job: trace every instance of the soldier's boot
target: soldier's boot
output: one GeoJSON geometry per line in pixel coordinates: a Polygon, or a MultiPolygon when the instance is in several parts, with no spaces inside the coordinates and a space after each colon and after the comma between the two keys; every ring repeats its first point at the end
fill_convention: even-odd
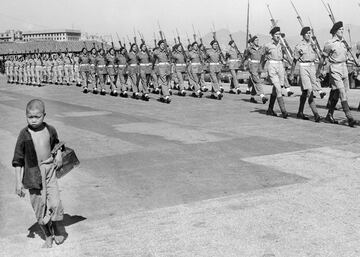
{"type": "Polygon", "coordinates": [[[285,120],[288,116],[288,114],[286,110],[284,101],[283,97],[277,97],[278,104],[282,114],[282,116],[285,120]]]}
{"type": "Polygon", "coordinates": [[[39,225],[41,229],[45,236],[45,241],[43,245],[42,244],[42,248],[52,248],[53,240],[53,236],[50,228],[50,224],[45,224],[47,225],[39,225]]]}
{"type": "Polygon", "coordinates": [[[310,97],[309,95],[308,102],[310,107],[314,115],[315,121],[316,122],[320,122],[321,118],[321,117],[318,112],[315,102],[313,98],[313,92],[311,92],[310,97]]]}
{"type": "Polygon", "coordinates": [[[267,115],[276,116],[278,115],[273,111],[275,110],[273,110],[276,99],[276,95],[272,94],[271,95],[270,97],[268,109],[266,113],[267,115]]]}
{"type": "Polygon", "coordinates": [[[343,108],[343,110],[348,120],[348,123],[350,127],[354,127],[356,125],[356,121],[354,119],[352,115],[347,101],[345,100],[346,101],[342,101],[341,104],[343,108]]]}
{"type": "Polygon", "coordinates": [[[52,226],[54,238],[55,243],[58,244],[58,245],[63,243],[66,237],[66,234],[62,221],[53,221],[52,224],[52,226]]]}
{"type": "Polygon", "coordinates": [[[326,121],[333,124],[338,124],[338,121],[334,119],[333,115],[334,113],[335,108],[338,101],[339,95],[339,90],[331,90],[334,92],[330,92],[328,103],[328,109],[329,109],[326,117],[325,118],[326,121]]]}
{"type": "Polygon", "coordinates": [[[300,97],[299,110],[298,108],[297,118],[303,119],[304,120],[308,120],[310,119],[306,116],[305,116],[303,112],[307,97],[307,90],[303,90],[302,95],[300,97]]]}

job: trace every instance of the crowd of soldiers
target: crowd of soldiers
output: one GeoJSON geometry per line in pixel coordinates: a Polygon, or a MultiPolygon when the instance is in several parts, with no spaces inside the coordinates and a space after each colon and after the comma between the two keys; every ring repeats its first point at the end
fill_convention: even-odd
{"type": "MultiPolygon", "coordinates": [[[[288,117],[282,91],[283,87],[287,92],[287,97],[292,95],[284,63],[291,63],[290,80],[294,75],[295,64],[299,62],[299,82],[302,92],[297,118],[310,119],[302,112],[307,99],[314,116],[314,122],[320,122],[321,118],[316,108],[314,93],[318,93],[322,99],[326,95],[321,89],[319,78],[314,63],[320,59],[311,39],[312,35],[309,27],[305,27],[301,30],[302,42],[295,47],[293,60],[288,60],[287,50],[283,40],[284,36],[280,31],[279,27],[275,26],[271,30],[272,41],[260,47],[258,36],[253,36],[248,41],[249,46],[242,55],[233,40],[229,41],[229,48],[224,55],[215,37],[210,43],[210,47],[206,48],[204,44],[196,41],[188,44],[186,51],[180,40],[171,48],[164,39],[159,40],[153,49],[149,49],[143,40],[139,47],[136,43],[131,43],[128,51],[122,43],[120,49],[115,49],[113,44],[107,50],[103,45],[100,49],[94,45],[90,50],[84,46],[80,53],[43,54],[35,53],[8,57],[5,63],[6,74],[9,83],[15,83],[37,85],[44,83],[65,84],[69,85],[73,82],[83,88],[83,92],[105,95],[109,84],[109,92],[111,96],[131,97],[148,101],[150,92],[160,94],[160,101],[166,103],[172,102],[170,96],[175,89],[179,96],[186,96],[186,90],[191,90],[191,96],[201,98],[207,90],[205,83],[205,74],[209,75],[211,81],[210,98],[222,100],[224,90],[221,83],[221,74],[225,65],[231,75],[230,93],[235,94],[241,93],[238,78],[238,73],[246,61],[250,75],[247,91],[251,96],[251,102],[257,102],[253,96],[258,95],[264,105],[269,100],[267,115],[278,116],[273,109],[277,99],[283,119],[288,117]],[[268,77],[273,87],[273,89],[269,99],[265,96],[261,75],[266,63],[268,77]]],[[[321,54],[323,59],[321,63],[327,63],[331,87],[328,105],[329,110],[324,120],[331,123],[339,123],[332,117],[339,98],[351,128],[357,124],[352,115],[347,100],[349,86],[348,73],[346,66],[348,49],[343,43],[343,27],[342,22],[336,22],[330,32],[334,36],[326,44],[321,54]]]]}

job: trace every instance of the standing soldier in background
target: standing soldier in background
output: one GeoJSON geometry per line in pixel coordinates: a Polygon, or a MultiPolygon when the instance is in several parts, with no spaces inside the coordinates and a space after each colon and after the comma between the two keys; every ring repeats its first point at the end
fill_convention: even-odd
{"type": "Polygon", "coordinates": [[[105,95],[106,93],[106,88],[105,90],[106,84],[106,79],[107,75],[106,66],[106,60],[105,51],[102,44],[102,47],[98,50],[98,54],[96,58],[96,68],[98,80],[100,88],[100,93],[101,95],[105,95]]]}
{"type": "Polygon", "coordinates": [[[267,112],[267,115],[277,116],[273,109],[276,99],[277,99],[280,109],[282,113],[282,117],[286,119],[288,116],[285,106],[284,100],[282,96],[281,89],[285,82],[285,70],[283,61],[284,59],[283,47],[281,43],[281,38],[280,27],[273,27],[270,32],[272,38],[272,42],[268,43],[264,46],[264,52],[262,56],[263,68],[265,59],[269,62],[268,67],[268,75],[273,86],[272,93],[270,98],[269,105],[267,112]]]}
{"type": "Polygon", "coordinates": [[[117,78],[117,73],[116,66],[118,61],[116,56],[115,54],[115,50],[112,44],[112,47],[107,51],[106,62],[106,68],[110,83],[110,88],[111,90],[110,95],[115,96],[117,96],[118,95],[116,82],[117,78]]]}
{"type": "Polygon", "coordinates": [[[15,56],[14,67],[14,83],[18,84],[19,82],[19,65],[20,67],[19,58],[18,56],[15,56]]]}
{"type": "Polygon", "coordinates": [[[223,65],[225,62],[225,60],[223,60],[222,55],[220,51],[218,43],[215,39],[210,42],[211,48],[212,49],[207,50],[205,55],[209,66],[210,76],[212,84],[212,92],[211,97],[216,99],[221,100],[223,96],[220,90],[221,90],[220,85],[221,81],[220,79],[222,63],[223,65]]]}
{"type": "Polygon", "coordinates": [[[72,59],[68,51],[68,49],[66,49],[66,52],[64,58],[64,82],[69,86],[70,84],[73,80],[73,66],[72,59]]]}
{"type": "Polygon", "coordinates": [[[24,78],[24,82],[26,85],[30,85],[31,81],[31,77],[30,64],[30,56],[29,54],[25,54],[24,67],[24,75],[23,73],[24,78]]]}
{"type": "Polygon", "coordinates": [[[57,59],[59,58],[57,54],[58,53],[53,53],[52,58],[52,83],[54,84],[58,84],[57,78],[58,74],[58,63],[57,59]]]}
{"type": "Polygon", "coordinates": [[[38,53],[36,54],[35,55],[34,63],[35,67],[34,66],[35,74],[35,78],[34,85],[41,86],[42,76],[42,62],[41,58],[40,53],[38,53]]]}
{"type": "Polygon", "coordinates": [[[172,56],[174,63],[175,66],[174,71],[178,80],[179,91],[178,94],[180,96],[184,96],[186,95],[184,81],[184,75],[186,72],[186,54],[184,50],[183,52],[182,45],[179,43],[174,46],[174,50],[172,56]]]}
{"type": "Polygon", "coordinates": [[[57,63],[57,81],[60,85],[64,83],[64,57],[65,57],[64,53],[59,52],[58,54],[57,63]]]}
{"type": "Polygon", "coordinates": [[[166,43],[164,40],[160,40],[158,43],[159,48],[154,51],[154,58],[153,62],[157,64],[156,67],[156,72],[159,82],[161,89],[161,94],[160,101],[168,104],[171,102],[170,95],[169,87],[170,77],[170,56],[168,56],[167,51],[168,51],[166,43]]]}
{"type": "Polygon", "coordinates": [[[348,51],[347,47],[344,42],[343,35],[344,31],[343,24],[340,20],[339,22],[334,23],[334,24],[330,31],[333,38],[325,43],[323,54],[324,55],[322,63],[329,62],[329,67],[330,83],[332,88],[333,94],[330,94],[329,101],[330,101],[328,113],[325,120],[331,123],[338,124],[338,122],[333,118],[333,114],[337,103],[339,98],[341,99],[341,104],[344,112],[346,116],[350,127],[354,127],[356,123],[351,113],[348,103],[348,98],[347,94],[349,89],[349,82],[347,64],[346,64],[348,57],[348,51]]]}
{"type": "Polygon", "coordinates": [[[311,40],[311,31],[310,27],[303,27],[300,34],[303,38],[303,41],[295,47],[294,54],[294,58],[291,70],[290,80],[293,80],[293,76],[295,68],[297,62],[299,62],[299,68],[301,84],[302,95],[300,96],[300,100],[299,109],[296,117],[305,120],[309,119],[303,112],[305,103],[308,97],[308,102],[311,109],[314,115],[315,122],[320,122],[320,116],[318,113],[313,97],[313,85],[316,85],[317,82],[316,73],[315,61],[317,57],[316,53],[313,48],[311,40]]]}
{"type": "Polygon", "coordinates": [[[149,53],[146,45],[143,41],[140,46],[140,50],[137,54],[137,58],[139,63],[139,79],[140,77],[141,87],[139,83],[139,90],[142,94],[142,99],[146,101],[150,100],[148,87],[152,70],[152,66],[150,53],[149,53]]]}
{"type": "Polygon", "coordinates": [[[9,64],[9,72],[10,76],[9,83],[13,83],[14,81],[14,63],[15,59],[13,55],[11,55],[9,61],[10,61],[9,64]]]}
{"type": "Polygon", "coordinates": [[[88,84],[90,73],[90,68],[88,52],[86,48],[86,46],[84,46],[81,51],[79,57],[79,67],[81,78],[83,88],[83,92],[86,93],[88,93],[88,84]]]}
{"type": "Polygon", "coordinates": [[[10,56],[6,56],[5,59],[6,57],[5,62],[5,72],[7,79],[7,83],[10,83],[10,56]]]}
{"type": "Polygon", "coordinates": [[[131,44],[129,53],[127,54],[128,74],[130,81],[133,94],[132,97],[135,99],[140,99],[138,85],[139,81],[138,77],[139,71],[137,56],[137,50],[138,52],[137,46],[134,42],[133,44],[131,44]]]}
{"type": "Polygon", "coordinates": [[[45,62],[46,70],[46,74],[47,74],[46,78],[46,82],[48,83],[52,83],[53,79],[52,68],[53,63],[52,58],[52,54],[50,53],[44,58],[46,58],[45,62]]]}
{"type": "Polygon", "coordinates": [[[125,47],[123,46],[121,46],[117,54],[117,67],[116,65],[117,71],[117,77],[119,81],[120,87],[120,96],[123,97],[127,98],[128,97],[126,81],[127,81],[127,73],[126,75],[127,69],[127,52],[125,47]]]}
{"type": "Polygon", "coordinates": [[[23,76],[24,66],[24,55],[21,55],[19,59],[18,77],[18,80],[19,84],[24,84],[23,76]]]}
{"type": "Polygon", "coordinates": [[[249,46],[244,52],[244,61],[247,60],[248,62],[248,66],[250,74],[249,82],[251,89],[251,95],[250,102],[254,103],[258,102],[254,99],[255,95],[259,95],[264,105],[266,103],[268,99],[267,99],[264,93],[263,86],[261,79],[261,64],[260,66],[261,57],[263,53],[263,49],[259,44],[259,40],[257,36],[253,36],[248,40],[249,46]]]}
{"type": "Polygon", "coordinates": [[[241,92],[237,76],[237,72],[239,71],[241,62],[239,54],[236,48],[234,40],[230,40],[228,44],[230,46],[228,51],[226,54],[227,62],[232,78],[230,85],[230,89],[229,93],[232,94],[240,94],[241,92]]]}
{"type": "Polygon", "coordinates": [[[30,73],[30,77],[29,75],[30,79],[29,84],[34,85],[35,85],[35,56],[34,54],[30,54],[29,63],[30,73]]]}

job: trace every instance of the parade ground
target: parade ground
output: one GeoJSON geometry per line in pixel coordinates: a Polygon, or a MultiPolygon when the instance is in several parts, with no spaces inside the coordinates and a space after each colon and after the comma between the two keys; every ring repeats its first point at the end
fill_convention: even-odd
{"type": "MultiPolygon", "coordinates": [[[[249,103],[250,96],[243,93],[239,95],[226,94],[229,86],[225,85],[224,98],[220,101],[209,98],[209,91],[201,98],[173,96],[171,104],[165,104],[158,101],[159,96],[152,94],[149,102],[128,98],[83,94],[80,87],[73,86],[48,85],[41,87],[6,84],[5,79],[0,78],[0,256],[65,256],[176,257],[189,256],[224,257],[305,257],[359,257],[360,251],[360,127],[352,128],[346,125],[345,116],[341,109],[333,115],[343,124],[314,123],[309,106],[305,106],[305,114],[310,115],[310,121],[296,119],[301,88],[293,87],[295,94],[285,98],[286,107],[290,115],[288,119],[266,116],[267,105],[249,103]],[[65,209],[64,225],[68,234],[65,242],[50,249],[40,249],[43,242],[27,193],[25,198],[19,198],[15,193],[15,177],[11,162],[18,132],[26,126],[25,111],[26,102],[34,98],[44,99],[47,114],[45,120],[56,128],[60,139],[76,151],[81,165],[59,180],[62,201],[65,209]]],[[[355,119],[360,120],[360,112],[356,111],[360,98],[360,89],[352,89],[349,94],[349,103],[355,119]]],[[[315,99],[322,118],[326,115],[327,97],[315,99]]],[[[268,97],[271,90],[270,86],[265,86],[268,97]]],[[[277,102],[274,109],[279,113],[277,102]]]]}

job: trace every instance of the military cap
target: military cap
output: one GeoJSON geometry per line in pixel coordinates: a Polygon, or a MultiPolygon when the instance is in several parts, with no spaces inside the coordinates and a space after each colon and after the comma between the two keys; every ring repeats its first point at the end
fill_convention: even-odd
{"type": "Polygon", "coordinates": [[[272,35],[274,35],[276,33],[280,31],[280,27],[275,26],[275,27],[272,28],[269,33],[272,35]]]}
{"type": "Polygon", "coordinates": [[[303,27],[301,30],[300,35],[303,36],[311,30],[310,27],[306,26],[307,27],[303,27]]]}
{"type": "Polygon", "coordinates": [[[252,43],[256,40],[255,39],[259,38],[256,36],[257,35],[253,36],[249,39],[248,38],[248,43],[252,43]]]}
{"type": "Polygon", "coordinates": [[[165,43],[165,41],[163,40],[159,40],[157,44],[159,46],[163,43],[165,43]]]}
{"type": "Polygon", "coordinates": [[[124,49],[125,51],[125,47],[121,46],[119,49],[119,52],[123,51],[124,49]]]}
{"type": "Polygon", "coordinates": [[[192,48],[192,44],[189,44],[187,47],[188,51],[189,50],[192,48]]]}
{"type": "Polygon", "coordinates": [[[112,46],[111,48],[109,48],[107,52],[110,53],[111,53],[111,50],[114,54],[115,50],[112,46]]]}
{"type": "Polygon", "coordinates": [[[196,43],[198,46],[198,43],[199,42],[195,41],[191,44],[192,48],[196,43]]]}
{"type": "Polygon", "coordinates": [[[211,47],[214,43],[219,43],[215,40],[212,40],[210,43],[211,47]]]}
{"type": "Polygon", "coordinates": [[[140,45],[140,49],[142,49],[143,46],[146,46],[145,43],[141,43],[140,45]]]}
{"type": "Polygon", "coordinates": [[[173,51],[177,50],[180,45],[181,44],[175,44],[172,48],[173,51]]]}
{"type": "Polygon", "coordinates": [[[234,43],[233,39],[232,41],[231,39],[228,44],[231,45],[234,43]]]}
{"type": "Polygon", "coordinates": [[[335,34],[342,26],[343,28],[343,22],[341,21],[339,21],[335,23],[334,22],[333,26],[330,31],[331,34],[335,34]]]}
{"type": "Polygon", "coordinates": [[[138,46],[134,43],[132,43],[130,47],[130,49],[131,49],[136,46],[138,46]]]}

